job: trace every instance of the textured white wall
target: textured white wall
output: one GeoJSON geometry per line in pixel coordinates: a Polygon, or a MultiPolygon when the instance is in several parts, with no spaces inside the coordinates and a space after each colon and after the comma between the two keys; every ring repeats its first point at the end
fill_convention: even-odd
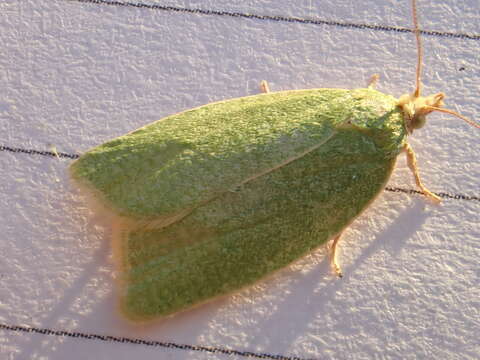
{"type": "MultiPolygon", "coordinates": [[[[345,276],[341,281],[331,275],[323,248],[253,287],[141,330],[125,323],[115,311],[114,272],[107,232],[86,216],[85,205],[67,181],[66,170],[71,160],[0,151],[0,307],[0,323],[217,347],[305,358],[339,359],[406,358],[473,359],[480,353],[479,226],[480,201],[445,200],[441,206],[430,205],[418,196],[387,192],[346,232],[339,248],[345,276]]],[[[398,96],[413,89],[416,56],[413,34],[169,12],[128,7],[93,5],[64,0],[3,0],[0,5],[0,145],[28,149],[49,150],[53,144],[59,152],[80,153],[93,146],[172,113],[218,100],[258,93],[259,80],[269,80],[272,90],[322,87],[363,88],[372,73],[380,73],[379,90],[398,96]]],[[[480,196],[480,131],[448,116],[432,115],[427,126],[409,141],[417,153],[424,181],[434,191],[480,196]]],[[[410,1],[340,0],[185,1],[164,0],[157,4],[286,16],[311,17],[329,20],[410,27],[410,1]]],[[[16,332],[0,329],[0,357],[8,359],[177,359],[224,359],[226,355],[16,332]]],[[[448,94],[447,106],[479,121],[480,41],[424,35],[425,61],[424,81],[426,94],[442,90],[448,94]]],[[[418,4],[423,29],[480,34],[478,1],[445,0],[418,4]]],[[[415,188],[402,156],[389,186],[415,188]]]]}

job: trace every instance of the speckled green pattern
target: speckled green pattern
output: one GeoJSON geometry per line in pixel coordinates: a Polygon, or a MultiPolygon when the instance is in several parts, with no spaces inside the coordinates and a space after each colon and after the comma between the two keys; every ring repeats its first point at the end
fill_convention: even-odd
{"type": "Polygon", "coordinates": [[[353,91],[332,89],[320,89],[271,93],[211,104],[168,117],[136,131],[108,142],[89,151],[71,166],[73,176],[102,193],[107,203],[120,214],[140,218],[172,215],[183,209],[194,206],[218,193],[227,191],[248,177],[278,165],[286,159],[299,154],[331,135],[335,126],[348,120],[360,126],[388,127],[388,145],[392,147],[391,151],[396,152],[403,127],[399,112],[395,108],[395,99],[373,90],[362,89],[353,91]],[[394,111],[394,116],[378,116],[389,115],[389,111],[394,111]]]}
{"type": "Polygon", "coordinates": [[[265,94],[208,105],[172,116],[102,145],[90,151],[72,165],[72,175],[104,198],[109,207],[118,214],[146,222],[180,213],[184,209],[195,209],[188,215],[161,229],[132,226],[124,231],[119,239],[123,284],[121,304],[125,315],[134,320],[146,320],[169,314],[243,287],[290,263],[312,249],[324,243],[347,226],[385,186],[405,138],[402,116],[394,98],[369,89],[349,90],[321,89],[265,94]]]}
{"type": "Polygon", "coordinates": [[[329,141],[329,146],[319,150],[272,173],[246,185],[238,192],[226,194],[219,199],[198,209],[181,221],[160,231],[132,231],[124,240],[124,249],[128,285],[122,305],[125,313],[132,318],[146,319],[175,312],[212,297],[227,293],[253,282],[275,270],[283,267],[331,238],[349,223],[383,187],[389,176],[394,163],[394,158],[385,158],[378,154],[367,137],[355,131],[348,130],[341,132],[329,141]]]}

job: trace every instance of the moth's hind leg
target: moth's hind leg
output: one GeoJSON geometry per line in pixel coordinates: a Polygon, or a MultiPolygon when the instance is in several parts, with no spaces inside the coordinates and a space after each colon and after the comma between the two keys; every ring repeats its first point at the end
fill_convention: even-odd
{"type": "Polygon", "coordinates": [[[343,275],[340,267],[337,260],[337,246],[339,241],[342,234],[343,233],[339,233],[333,240],[332,247],[331,245],[330,252],[330,262],[331,266],[335,273],[338,277],[343,277],[343,275]]]}
{"type": "Polygon", "coordinates": [[[371,89],[375,89],[377,84],[380,77],[379,74],[373,74],[370,79],[367,85],[368,88],[371,89]]]}
{"type": "Polygon", "coordinates": [[[267,81],[266,80],[262,80],[260,83],[260,91],[263,93],[269,93],[270,91],[270,89],[267,81]]]}
{"type": "Polygon", "coordinates": [[[415,154],[413,150],[407,142],[404,146],[404,150],[406,151],[407,159],[407,163],[413,174],[417,185],[421,190],[425,196],[435,203],[440,204],[441,198],[429,191],[423,184],[420,178],[416,160],[415,154]]]}

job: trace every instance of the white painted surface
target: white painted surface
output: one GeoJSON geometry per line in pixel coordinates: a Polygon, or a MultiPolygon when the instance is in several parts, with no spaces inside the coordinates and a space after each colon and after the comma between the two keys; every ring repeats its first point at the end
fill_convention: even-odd
{"type": "MultiPolygon", "coordinates": [[[[65,172],[71,160],[4,152],[0,152],[0,323],[198,345],[306,358],[335,359],[477,359],[480,352],[480,282],[479,201],[446,200],[438,208],[415,196],[386,192],[346,233],[339,249],[345,277],[339,281],[331,275],[323,248],[247,290],[178,315],[143,330],[126,324],[115,311],[114,276],[108,233],[87,216],[84,203],[69,183],[65,172]]],[[[413,89],[415,48],[412,34],[198,15],[122,7],[91,5],[64,0],[5,0],[0,3],[0,145],[48,151],[53,144],[60,152],[77,153],[169,114],[218,100],[258,93],[259,80],[269,80],[272,90],[322,87],[363,88],[372,73],[380,73],[379,90],[398,96],[413,89]]],[[[426,127],[409,140],[416,151],[423,179],[432,190],[480,196],[480,131],[448,116],[432,115],[426,127]]],[[[218,359],[241,357],[182,350],[0,330],[0,358],[11,359],[218,359]]],[[[337,21],[410,27],[410,2],[282,0],[244,1],[164,1],[159,4],[284,16],[313,17],[337,21]]],[[[447,92],[447,106],[479,121],[480,41],[425,36],[425,93],[447,92]]],[[[480,34],[478,1],[443,1],[419,3],[422,29],[480,34]]],[[[389,186],[415,187],[402,156],[389,186]]]]}

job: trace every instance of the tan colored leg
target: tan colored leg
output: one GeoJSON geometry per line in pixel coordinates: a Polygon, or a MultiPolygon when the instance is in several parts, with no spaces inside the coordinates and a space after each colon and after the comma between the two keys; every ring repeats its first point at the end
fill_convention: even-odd
{"type": "Polygon", "coordinates": [[[262,93],[269,93],[270,91],[270,89],[267,81],[266,80],[262,80],[260,84],[260,89],[262,93]]]}
{"type": "Polygon", "coordinates": [[[333,240],[333,242],[331,248],[331,252],[330,257],[331,255],[330,262],[332,267],[335,273],[338,277],[343,277],[343,275],[337,261],[337,258],[336,253],[337,255],[336,249],[342,233],[339,233],[333,240]]]}
{"type": "Polygon", "coordinates": [[[375,88],[380,77],[379,74],[373,74],[370,79],[368,83],[368,88],[371,89],[375,89],[375,88]]]}
{"type": "Polygon", "coordinates": [[[441,198],[429,191],[423,184],[420,178],[416,161],[416,157],[414,151],[407,142],[404,147],[407,155],[407,163],[413,174],[417,185],[427,198],[437,204],[441,202],[441,198]]]}

